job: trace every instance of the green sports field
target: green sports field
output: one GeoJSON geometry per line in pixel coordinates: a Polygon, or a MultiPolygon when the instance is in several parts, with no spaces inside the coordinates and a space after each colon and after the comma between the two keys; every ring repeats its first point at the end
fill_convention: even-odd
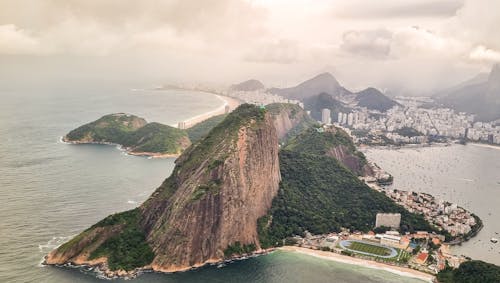
{"type": "Polygon", "coordinates": [[[391,255],[391,250],[387,248],[379,246],[377,246],[365,243],[358,242],[352,241],[348,248],[355,251],[359,251],[361,252],[368,253],[379,256],[387,256],[391,255]]]}

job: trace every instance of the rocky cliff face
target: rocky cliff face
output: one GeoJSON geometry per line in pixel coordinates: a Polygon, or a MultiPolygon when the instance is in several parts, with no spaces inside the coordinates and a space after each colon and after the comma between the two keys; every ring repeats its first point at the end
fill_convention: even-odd
{"type": "Polygon", "coordinates": [[[78,264],[102,265],[104,269],[116,270],[115,274],[138,267],[150,266],[157,271],[178,271],[220,260],[234,253],[242,253],[260,249],[257,230],[257,219],[265,215],[270,208],[279,186],[280,176],[278,153],[278,136],[272,115],[267,111],[251,105],[243,105],[230,114],[205,137],[191,146],[178,158],[172,175],[137,209],[107,217],[49,254],[46,259],[47,264],[62,264],[70,262],[78,264]]]}
{"type": "Polygon", "coordinates": [[[368,164],[365,157],[361,152],[357,150],[352,140],[346,132],[334,126],[326,128],[311,128],[301,133],[289,141],[285,148],[285,149],[303,153],[319,155],[324,155],[332,157],[336,159],[358,176],[373,176],[373,171],[368,164]]]}
{"type": "MultiPolygon", "coordinates": [[[[152,265],[153,269],[160,271],[175,271],[222,259],[227,248],[238,243],[242,245],[260,247],[256,227],[258,218],[266,214],[277,191],[280,179],[278,155],[278,141],[276,131],[271,117],[268,113],[255,115],[245,121],[232,121],[233,113],[228,117],[197,145],[190,149],[179,159],[172,175],[152,196],[141,208],[143,212],[142,225],[147,234],[147,238],[156,255],[152,265]]],[[[254,106],[244,106],[251,107],[251,111],[257,111],[254,106]]]]}
{"type": "Polygon", "coordinates": [[[297,105],[291,104],[276,103],[265,106],[272,116],[279,140],[284,141],[298,134],[315,124],[315,123],[301,107],[297,105]]]}
{"type": "Polygon", "coordinates": [[[367,163],[367,162],[361,159],[359,155],[354,154],[347,146],[343,145],[338,145],[328,149],[325,154],[338,160],[345,166],[353,172],[361,176],[372,176],[374,173],[371,167],[367,163]]]}

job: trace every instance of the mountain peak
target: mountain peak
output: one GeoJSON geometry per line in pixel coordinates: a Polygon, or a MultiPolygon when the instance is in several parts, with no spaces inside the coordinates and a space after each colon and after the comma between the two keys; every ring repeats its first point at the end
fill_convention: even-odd
{"type": "Polygon", "coordinates": [[[340,84],[332,74],[328,72],[324,72],[302,83],[301,85],[307,83],[309,83],[315,81],[326,83],[329,83],[336,86],[336,87],[340,87],[340,84]]]}
{"type": "Polygon", "coordinates": [[[279,89],[271,89],[270,92],[276,94],[281,95],[288,98],[302,100],[306,99],[310,97],[315,96],[323,92],[327,93],[334,96],[342,95],[346,91],[339,83],[332,74],[326,72],[318,75],[310,79],[305,81],[294,87],[279,89]]]}

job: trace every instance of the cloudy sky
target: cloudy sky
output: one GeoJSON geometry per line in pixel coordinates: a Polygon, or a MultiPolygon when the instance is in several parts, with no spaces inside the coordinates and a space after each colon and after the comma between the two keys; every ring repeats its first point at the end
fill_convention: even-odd
{"type": "Polygon", "coordinates": [[[323,0],[166,0],[162,1],[108,0],[1,0],[0,5],[0,77],[12,79],[23,77],[54,78],[60,77],[87,78],[132,79],[165,82],[203,82],[227,84],[254,77],[271,86],[292,85],[323,71],[330,71],[341,83],[354,90],[369,86],[414,93],[424,93],[459,82],[486,71],[496,62],[500,62],[500,1],[494,0],[323,0]]]}

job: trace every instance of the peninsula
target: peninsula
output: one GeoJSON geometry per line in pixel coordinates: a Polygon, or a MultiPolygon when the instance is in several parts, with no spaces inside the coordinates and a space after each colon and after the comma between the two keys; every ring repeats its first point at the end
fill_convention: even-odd
{"type": "Polygon", "coordinates": [[[63,141],[68,143],[79,144],[93,143],[98,144],[115,144],[123,146],[127,153],[134,155],[141,155],[157,157],[174,156],[178,155],[191,144],[186,132],[176,128],[158,123],[149,123],[144,119],[137,116],[123,113],[117,113],[106,115],[95,121],[76,128],[63,137],[63,141]]]}

